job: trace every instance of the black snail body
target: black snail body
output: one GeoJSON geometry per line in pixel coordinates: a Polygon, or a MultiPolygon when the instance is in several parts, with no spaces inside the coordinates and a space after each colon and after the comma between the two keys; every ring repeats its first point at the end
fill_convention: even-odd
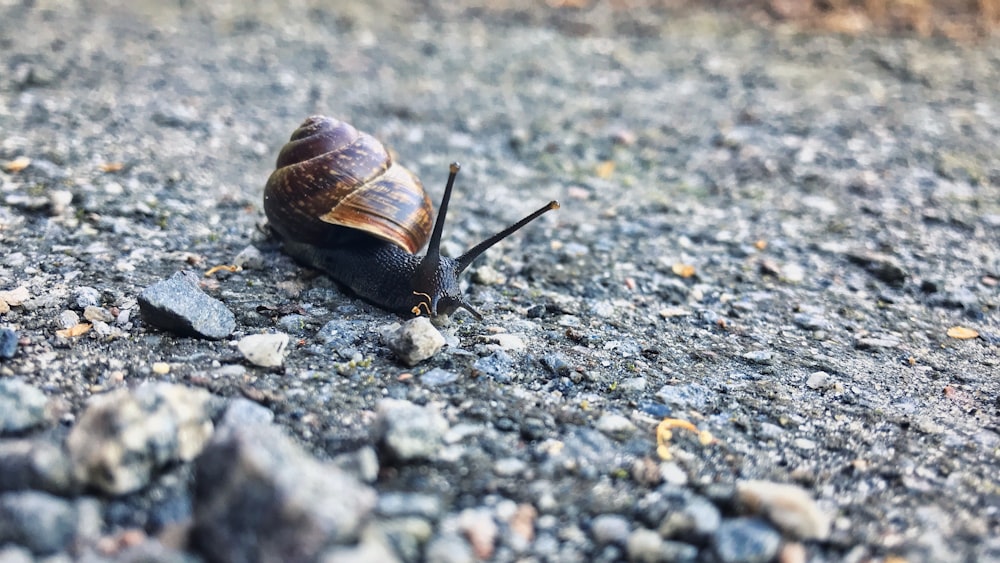
{"type": "Polygon", "coordinates": [[[432,205],[417,177],[393,161],[381,142],[342,121],[316,115],[304,121],[280,152],[275,169],[264,188],[264,209],[270,224],[284,242],[285,251],[299,261],[319,269],[363,299],[404,316],[449,314],[462,307],[481,320],[481,315],[461,298],[458,277],[474,260],[493,245],[549,210],[560,207],[554,200],[513,225],[478,244],[457,259],[440,256],[440,243],[448,204],[459,166],[453,162],[436,221],[431,229],[432,205]],[[414,254],[427,243],[427,252],[422,257],[414,254]]]}

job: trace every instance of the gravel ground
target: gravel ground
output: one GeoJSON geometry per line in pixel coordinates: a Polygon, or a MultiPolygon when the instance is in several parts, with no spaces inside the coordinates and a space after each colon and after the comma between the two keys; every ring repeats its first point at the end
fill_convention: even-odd
{"type": "Polygon", "coordinates": [[[0,560],[217,561],[734,561],[1000,561],[1000,390],[997,351],[1000,337],[1000,44],[960,45],[929,39],[845,37],[748,26],[723,14],[553,10],[538,6],[381,3],[337,6],[328,3],[171,5],[0,0],[0,425],[0,560]],[[384,140],[438,200],[452,159],[463,163],[445,234],[445,252],[456,254],[553,198],[563,205],[490,252],[473,267],[466,294],[485,320],[458,313],[443,327],[445,348],[412,368],[401,363],[383,340],[401,319],[342,293],[333,282],[287,257],[265,227],[260,195],[279,148],[304,116],[333,114],[384,140]],[[165,296],[166,304],[195,299],[195,317],[220,306],[204,339],[154,327],[162,312],[140,317],[139,304],[165,296]]]}

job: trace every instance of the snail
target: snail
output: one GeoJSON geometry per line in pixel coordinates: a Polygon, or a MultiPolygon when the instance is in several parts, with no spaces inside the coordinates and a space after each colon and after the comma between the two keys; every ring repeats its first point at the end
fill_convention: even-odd
{"type": "Polygon", "coordinates": [[[482,315],[462,298],[458,277],[486,250],[559,204],[554,200],[512,225],[481,242],[457,258],[443,257],[440,252],[441,237],[451,194],[460,166],[452,163],[436,221],[431,228],[432,205],[417,176],[393,161],[382,143],[345,122],[319,115],[307,118],[280,151],[274,172],[269,176],[264,192],[264,209],[270,225],[283,241],[285,252],[301,262],[322,271],[361,298],[399,315],[449,315],[461,307],[481,321],[482,315]],[[414,254],[427,243],[424,256],[414,254]]]}

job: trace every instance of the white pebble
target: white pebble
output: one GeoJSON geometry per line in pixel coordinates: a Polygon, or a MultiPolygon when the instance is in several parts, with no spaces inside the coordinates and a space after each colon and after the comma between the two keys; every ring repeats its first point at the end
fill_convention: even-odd
{"type": "Polygon", "coordinates": [[[808,540],[825,540],[829,535],[831,524],[831,518],[821,510],[809,493],[797,485],[755,480],[737,482],[736,495],[739,502],[752,511],[764,514],[773,524],[784,532],[799,539],[808,540]]]}
{"type": "Polygon", "coordinates": [[[277,367],[282,365],[289,340],[289,336],[284,333],[276,333],[272,334],[257,334],[244,337],[238,342],[238,349],[249,362],[262,367],[277,367]]]}
{"type": "Polygon", "coordinates": [[[406,365],[411,367],[435,355],[445,344],[445,339],[427,317],[416,317],[405,322],[396,330],[386,335],[386,344],[395,355],[406,365]]]}

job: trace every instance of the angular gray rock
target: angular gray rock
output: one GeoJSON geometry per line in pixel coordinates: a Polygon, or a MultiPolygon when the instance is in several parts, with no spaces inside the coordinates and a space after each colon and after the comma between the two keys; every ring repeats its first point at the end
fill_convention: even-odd
{"type": "Polygon", "coordinates": [[[178,272],[168,279],[155,283],[141,292],[138,298],[139,309],[143,320],[149,324],[180,335],[212,339],[223,339],[235,330],[235,316],[222,302],[207,295],[198,286],[196,276],[183,272],[178,272]]]}
{"type": "Polygon", "coordinates": [[[197,461],[194,518],[191,536],[194,547],[209,561],[303,562],[316,560],[321,554],[335,546],[352,544],[357,541],[375,506],[376,496],[374,491],[331,463],[323,463],[312,457],[271,424],[232,425],[221,425],[213,439],[197,461]]]}

